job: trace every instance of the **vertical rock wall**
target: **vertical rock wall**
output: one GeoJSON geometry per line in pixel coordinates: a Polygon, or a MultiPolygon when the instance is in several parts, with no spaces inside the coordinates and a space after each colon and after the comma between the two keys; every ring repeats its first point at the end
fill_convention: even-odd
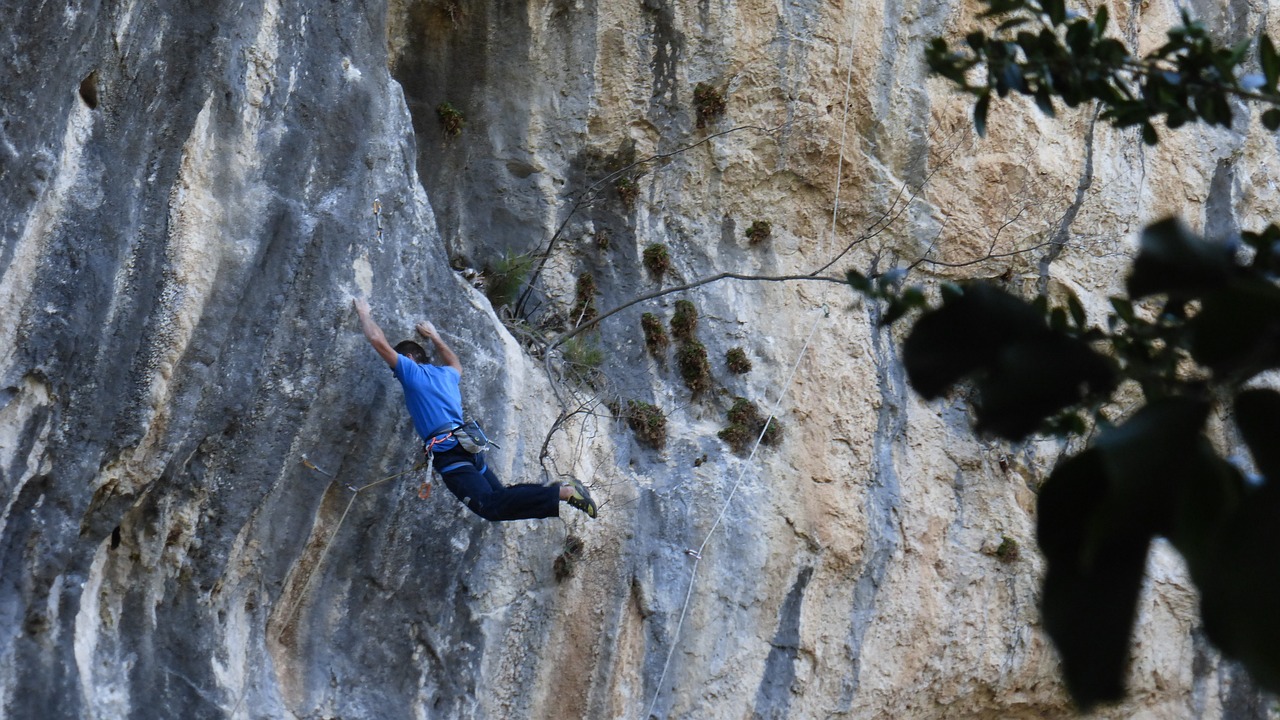
{"type": "MultiPolygon", "coordinates": [[[[916,261],[921,278],[991,277],[1021,291],[1074,289],[1100,322],[1137,227],[1172,212],[1213,231],[1256,226],[1275,208],[1276,143],[1242,113],[1232,131],[1185,130],[1155,151],[1075,110],[1050,121],[1023,103],[1001,104],[983,141],[970,133],[965,103],[922,75],[921,40],[968,24],[969,4],[779,2],[397,0],[389,5],[275,1],[154,3],[120,2],[9,3],[0,12],[0,715],[18,718],[229,717],[1052,717],[1070,712],[1036,614],[1039,563],[1032,538],[1035,488],[1064,448],[1043,441],[1011,446],[971,437],[961,397],[925,406],[906,387],[894,338],[837,283],[724,281],[646,302],[603,320],[596,342],[605,352],[595,389],[553,382],[520,338],[566,320],[580,275],[594,278],[601,311],[660,287],[640,262],[652,242],[671,249],[670,287],[722,272],[773,276],[882,270],[916,261]],[[490,460],[508,481],[582,477],[604,504],[596,522],[567,509],[561,521],[485,524],[442,491],[417,499],[419,447],[400,405],[400,390],[358,332],[349,300],[367,294],[389,336],[407,335],[421,316],[434,319],[463,359],[466,406],[503,446],[490,460]],[[529,304],[535,327],[511,331],[453,266],[483,268],[501,254],[542,248],[557,244],[529,304]],[[694,301],[715,384],[695,397],[682,383],[673,351],[653,359],[642,343],[640,313],[670,318],[676,298],[694,301]],[[771,409],[782,391],[783,443],[746,461],[716,437],[735,395],[771,409]],[[651,401],[668,413],[666,450],[642,448],[606,404],[651,401]],[[727,111],[698,127],[693,88],[703,82],[724,92],[727,111]],[[610,173],[649,157],[628,171],[640,188],[632,206],[619,199],[610,173]],[[443,134],[435,110],[446,100],[466,116],[460,136],[443,134]],[[741,377],[724,369],[725,350],[744,347],[754,368],[741,377]],[[586,542],[575,563],[555,563],[570,534],[586,542]],[[744,230],[768,219],[773,237],[753,246],[744,230]]],[[[1195,598],[1172,552],[1156,548],[1137,635],[1129,701],[1107,717],[1264,717],[1268,707],[1236,669],[1220,663],[1195,630],[1195,598]]],[[[1118,30],[1143,47],[1158,42],[1176,7],[1111,3],[1118,30]]],[[[1271,20],[1264,6],[1192,4],[1225,37],[1249,37],[1271,20]]]]}

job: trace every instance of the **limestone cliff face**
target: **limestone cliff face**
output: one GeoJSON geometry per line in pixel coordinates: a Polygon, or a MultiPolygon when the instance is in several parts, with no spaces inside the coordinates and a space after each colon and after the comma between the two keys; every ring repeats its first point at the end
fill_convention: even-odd
{"type": "MultiPolygon", "coordinates": [[[[640,259],[653,242],[670,248],[669,287],[723,272],[776,276],[915,265],[918,278],[995,277],[1017,291],[1074,289],[1100,322],[1138,227],[1172,212],[1214,232],[1259,225],[1277,208],[1277,144],[1242,112],[1232,132],[1186,128],[1156,151],[1076,110],[1048,120],[1021,102],[1000,104],[985,140],[972,136],[965,102],[923,76],[921,40],[960,28],[975,7],[918,0],[753,2],[396,0],[384,3],[155,2],[7,3],[0,15],[0,716],[19,718],[898,717],[1055,717],[1071,713],[1036,612],[1040,563],[1033,544],[1035,489],[1064,448],[1045,441],[1009,446],[972,437],[961,398],[925,405],[906,386],[892,334],[876,329],[877,314],[836,283],[723,281],[646,302],[603,320],[596,341],[605,353],[594,389],[560,379],[561,352],[545,364],[527,335],[564,326],[580,275],[593,277],[600,311],[660,288],[640,259]],[[416,319],[433,318],[463,359],[466,406],[503,446],[489,460],[509,482],[583,478],[603,504],[599,521],[565,509],[562,521],[485,524],[442,490],[421,501],[415,472],[420,452],[394,380],[360,336],[349,301],[366,294],[388,335],[408,336],[416,319]],[[542,250],[556,241],[527,307],[534,328],[511,330],[456,267],[484,268],[502,254],[542,250]],[[682,382],[672,350],[655,360],[642,343],[640,313],[670,318],[675,299],[693,301],[715,384],[695,398],[682,382]],[[717,437],[735,395],[771,409],[782,391],[783,441],[746,462],[717,437]],[[640,446],[609,404],[646,400],[666,411],[670,438],[661,452],[640,446]],[[725,113],[699,120],[693,91],[701,82],[723,93],[725,113]],[[436,111],[446,101],[466,118],[460,135],[444,134],[436,111]],[[653,157],[627,171],[639,194],[623,203],[609,173],[653,157]],[[753,360],[745,376],[725,369],[725,350],[738,346],[753,360]],[[556,563],[570,534],[585,541],[577,561],[556,563]],[[773,226],[766,243],[749,243],[745,229],[759,219],[773,226]]],[[[1195,629],[1195,597],[1173,552],[1156,548],[1135,642],[1130,701],[1104,717],[1265,717],[1268,709],[1241,671],[1220,662],[1195,629]]],[[[1158,42],[1176,7],[1110,2],[1120,31],[1142,47],[1158,42]]],[[[1191,3],[1224,37],[1249,37],[1274,19],[1264,5],[1191,3]]]]}

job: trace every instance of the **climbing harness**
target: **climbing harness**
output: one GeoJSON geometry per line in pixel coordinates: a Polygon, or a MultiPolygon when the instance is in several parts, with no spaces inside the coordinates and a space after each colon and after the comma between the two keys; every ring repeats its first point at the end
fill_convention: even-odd
{"type": "Polygon", "coordinates": [[[678,643],[692,595],[699,566],[708,543],[722,521],[742,481],[747,469],[751,464],[770,424],[777,414],[795,376],[797,370],[817,330],[819,323],[830,315],[829,307],[822,306],[823,315],[814,320],[807,337],[773,406],[747,458],[743,462],[739,473],[715,521],[697,549],[685,549],[683,553],[692,558],[694,563],[691,573],[686,594],[669,650],[656,686],[653,700],[645,717],[652,717],[671,661],[678,643]]]}
{"type": "MultiPolygon", "coordinates": [[[[461,448],[470,454],[477,454],[488,451],[490,447],[500,448],[501,446],[487,437],[477,421],[471,420],[458,424],[453,424],[437,429],[425,444],[424,449],[426,471],[426,478],[420,485],[418,494],[421,499],[428,499],[431,493],[436,446],[453,438],[461,448]]],[[[469,463],[456,463],[439,470],[442,474],[469,463]]]]}

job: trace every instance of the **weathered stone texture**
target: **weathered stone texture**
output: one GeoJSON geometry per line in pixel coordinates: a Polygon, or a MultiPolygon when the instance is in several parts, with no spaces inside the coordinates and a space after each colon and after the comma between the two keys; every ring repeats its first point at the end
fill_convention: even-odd
{"type": "MultiPolygon", "coordinates": [[[[995,277],[1015,291],[1079,292],[1094,321],[1102,321],[1140,226],[1172,212],[1215,232],[1259,226],[1277,208],[1275,141],[1242,113],[1232,131],[1189,128],[1156,150],[1076,109],[1046,119],[1025,102],[1000,102],[985,140],[972,135],[966,101],[922,73],[922,40],[967,25],[974,3],[840,2],[395,0],[382,2],[7,2],[0,14],[0,716],[54,718],[682,717],[1060,717],[1071,713],[1036,612],[1040,561],[1033,548],[1035,490],[1064,448],[1041,441],[1012,446],[971,436],[962,395],[925,405],[907,388],[893,336],[840,284],[724,281],[635,306],[602,322],[603,378],[595,394],[554,381],[454,266],[483,268],[502,253],[556,247],[527,308],[540,324],[572,305],[576,278],[591,273],[602,310],[659,287],[640,264],[649,243],[671,248],[670,286],[721,272],[780,275],[901,267],[928,253],[920,278],[995,277]],[[415,466],[420,452],[394,382],[359,334],[350,301],[366,294],[388,335],[407,335],[418,318],[433,318],[463,359],[466,406],[503,446],[490,460],[507,481],[582,477],[603,503],[601,518],[486,525],[442,491],[418,500],[419,473],[377,482],[415,466]],[[695,301],[716,389],[691,398],[670,350],[664,363],[647,355],[638,323],[642,311],[669,318],[677,297],[695,301]],[[771,409],[782,389],[783,442],[747,462],[716,437],[734,395],[771,409]],[[542,452],[547,431],[579,399],[653,401],[668,413],[670,438],[663,453],[641,447],[601,403],[569,418],[542,452]],[[698,129],[692,89],[701,82],[723,90],[727,111],[698,129]],[[618,199],[610,173],[657,154],[629,171],[641,189],[632,208],[618,199]],[[570,575],[558,580],[553,562],[570,533],[586,541],[570,575]],[[460,136],[443,134],[435,110],[447,100],[466,116],[460,136]],[[743,346],[755,368],[740,378],[724,369],[725,350],[743,346]],[[744,232],[755,219],[772,223],[772,238],[752,247],[744,232]],[[1004,537],[1018,543],[1018,558],[997,557],[1004,537]]],[[[1152,557],[1127,702],[1100,717],[1264,717],[1270,709],[1237,668],[1222,664],[1195,629],[1195,596],[1175,555],[1161,545],[1152,557]]],[[[1157,42],[1177,8],[1159,3],[1110,3],[1120,31],[1144,47],[1157,42]]],[[[1192,2],[1219,33],[1240,38],[1280,21],[1263,6],[1192,2]]]]}

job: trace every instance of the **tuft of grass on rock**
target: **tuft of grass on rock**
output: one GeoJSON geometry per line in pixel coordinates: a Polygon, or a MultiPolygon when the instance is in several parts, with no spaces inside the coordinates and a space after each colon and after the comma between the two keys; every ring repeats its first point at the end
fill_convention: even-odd
{"type": "Polygon", "coordinates": [[[566,537],[562,551],[556,558],[553,564],[554,575],[557,582],[563,582],[572,576],[583,554],[585,544],[578,536],[570,534],[566,537]]]}
{"type": "Polygon", "coordinates": [[[595,319],[599,315],[594,301],[597,289],[593,275],[589,273],[582,273],[577,280],[575,290],[575,303],[570,313],[571,319],[575,327],[595,319]]]}
{"type": "Polygon", "coordinates": [[[755,246],[762,244],[771,237],[772,230],[771,223],[766,220],[755,220],[747,229],[745,233],[750,245],[755,246]]]}
{"type": "Polygon", "coordinates": [[[1010,563],[1014,562],[1020,558],[1020,547],[1018,542],[1012,538],[1002,534],[1001,538],[1001,542],[994,552],[996,558],[1005,563],[1010,563]]]}
{"type": "Polygon", "coordinates": [[[767,429],[765,425],[765,418],[754,403],[742,397],[735,397],[733,404],[726,414],[728,425],[718,433],[718,437],[730,445],[734,452],[740,455],[746,454],[759,437],[762,445],[775,446],[782,440],[782,428],[777,418],[769,419],[767,429]]]}
{"type": "Polygon", "coordinates": [[[732,347],[726,353],[726,365],[732,373],[741,375],[750,372],[753,366],[751,361],[742,347],[732,347]]]}
{"type": "Polygon", "coordinates": [[[437,105],[436,110],[437,116],[446,137],[450,138],[454,138],[460,135],[465,125],[465,118],[462,112],[459,110],[448,101],[444,101],[437,105]]]}
{"type": "Polygon", "coordinates": [[[485,268],[485,293],[493,307],[497,308],[514,302],[528,277],[535,260],[531,255],[515,254],[508,252],[485,268]]]}
{"type": "Polygon", "coordinates": [[[682,299],[675,302],[675,310],[670,324],[673,336],[678,340],[687,341],[693,340],[698,321],[698,314],[695,306],[691,301],[682,299]]]}
{"type": "Polygon", "coordinates": [[[633,209],[640,192],[640,187],[633,179],[624,176],[615,181],[614,186],[619,198],[627,210],[633,209]]]}
{"type": "Polygon", "coordinates": [[[693,95],[696,114],[696,127],[700,129],[706,127],[707,123],[715,120],[724,114],[726,107],[724,92],[709,83],[699,83],[695,86],[693,95]]]}
{"type": "Polygon", "coordinates": [[[560,346],[566,366],[566,373],[570,378],[586,385],[593,386],[600,375],[600,368],[604,361],[604,351],[595,339],[579,335],[568,339],[560,346]]]}
{"type": "Polygon", "coordinates": [[[677,351],[677,362],[681,377],[687,387],[696,395],[703,393],[712,387],[712,378],[706,349],[704,345],[696,340],[685,340],[677,351]]]}
{"type": "Polygon", "coordinates": [[[644,335],[645,345],[651,355],[657,359],[661,360],[670,342],[663,323],[655,314],[647,312],[641,316],[641,325],[644,335]]]}
{"type": "Polygon", "coordinates": [[[671,267],[671,258],[667,246],[661,243],[653,243],[646,247],[642,254],[643,264],[655,281],[661,282],[671,267]]]}
{"type": "Polygon", "coordinates": [[[641,445],[660,451],[664,449],[667,436],[667,419],[662,410],[653,404],[637,400],[628,400],[625,414],[628,425],[641,445]]]}

